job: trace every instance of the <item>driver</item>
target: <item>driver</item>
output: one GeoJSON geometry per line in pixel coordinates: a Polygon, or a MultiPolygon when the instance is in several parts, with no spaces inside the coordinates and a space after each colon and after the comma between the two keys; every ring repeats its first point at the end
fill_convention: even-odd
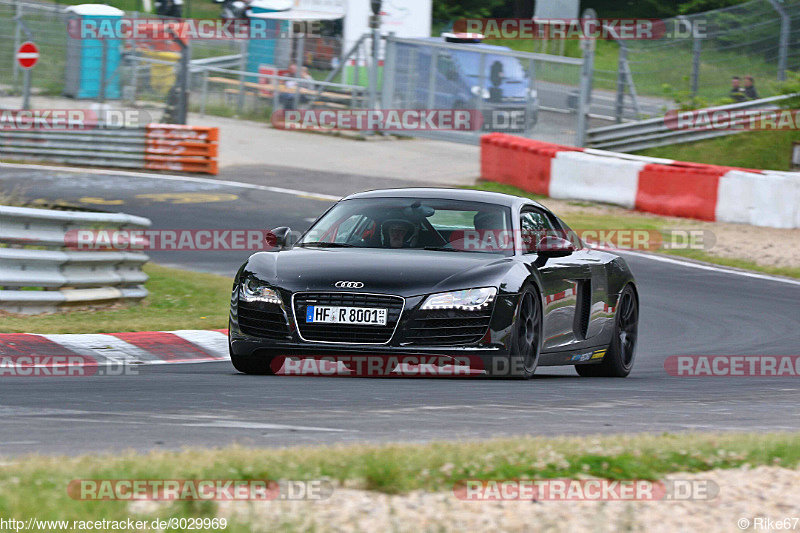
{"type": "Polygon", "coordinates": [[[405,219],[388,219],[383,222],[381,234],[383,246],[389,248],[407,248],[414,247],[418,241],[419,229],[416,225],[405,219]]]}

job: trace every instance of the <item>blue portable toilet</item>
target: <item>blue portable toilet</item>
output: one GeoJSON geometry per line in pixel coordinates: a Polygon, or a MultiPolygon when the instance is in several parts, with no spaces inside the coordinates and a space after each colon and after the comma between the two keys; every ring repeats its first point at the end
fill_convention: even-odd
{"type": "MultiPolygon", "coordinates": [[[[103,95],[106,100],[120,99],[120,77],[119,68],[123,41],[119,39],[75,38],[76,31],[70,31],[67,41],[64,96],[82,99],[95,99],[103,95]],[[101,83],[104,84],[104,91],[101,90],[101,83]]],[[[124,17],[124,12],[111,6],[100,4],[82,4],[69,7],[65,10],[70,16],[70,23],[79,28],[82,20],[93,21],[107,20],[113,23],[124,17]]]]}
{"type": "Polygon", "coordinates": [[[289,25],[291,21],[263,18],[259,16],[270,13],[289,11],[294,3],[290,0],[253,0],[249,5],[248,18],[251,19],[251,23],[265,26],[267,36],[274,36],[273,38],[261,39],[249,39],[247,53],[247,64],[246,68],[248,72],[259,72],[259,65],[272,65],[278,67],[284,67],[288,66],[291,49],[289,25]]]}

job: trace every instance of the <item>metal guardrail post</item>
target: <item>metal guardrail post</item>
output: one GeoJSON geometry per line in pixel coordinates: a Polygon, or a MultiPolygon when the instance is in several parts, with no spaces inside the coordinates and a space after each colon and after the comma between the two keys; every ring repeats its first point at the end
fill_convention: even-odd
{"type": "Polygon", "coordinates": [[[534,101],[530,93],[535,90],[536,86],[535,81],[535,60],[531,58],[528,64],[528,80],[529,78],[528,90],[526,94],[526,100],[523,136],[528,137],[535,124],[532,115],[534,101]]]}
{"type": "Polygon", "coordinates": [[[241,60],[239,78],[239,91],[237,101],[237,112],[240,116],[243,112],[245,92],[245,73],[247,69],[247,49],[248,41],[240,41],[241,53],[241,60]]]}
{"type": "Polygon", "coordinates": [[[189,93],[188,89],[189,83],[189,66],[191,49],[189,43],[179,39],[178,40],[181,47],[180,66],[180,97],[178,115],[178,124],[187,124],[188,107],[189,93]]]}
{"type": "Polygon", "coordinates": [[[100,79],[98,99],[100,103],[104,103],[106,94],[107,72],[108,44],[107,39],[101,39],[101,64],[100,79]]]}
{"type": "MultiPolygon", "coordinates": [[[[485,85],[486,81],[485,77],[486,69],[486,54],[480,52],[479,69],[479,80],[478,85],[481,89],[477,98],[477,110],[481,117],[483,117],[484,100],[483,96],[483,92],[485,85]]],[[[476,134],[479,138],[482,133],[481,130],[476,130],[476,134]]]]}
{"type": "MultiPolygon", "coordinates": [[[[594,52],[595,42],[592,40],[585,40],[581,42],[583,50],[583,63],[581,71],[578,112],[576,127],[576,134],[575,145],[581,147],[585,145],[586,134],[588,125],[587,121],[589,109],[592,86],[592,82],[594,59],[594,52]]],[[[587,9],[583,12],[582,19],[596,19],[596,12],[592,9],[587,9]]]]}
{"type": "Polygon", "coordinates": [[[618,41],[619,47],[618,69],[616,98],[615,117],[615,122],[619,124],[622,120],[624,111],[624,99],[627,82],[625,64],[627,60],[628,49],[627,44],[623,41],[618,41]]]}
{"type": "Polygon", "coordinates": [[[204,68],[203,72],[202,91],[202,95],[200,107],[200,114],[205,116],[207,100],[208,92],[208,70],[204,68]]]}
{"type": "MultiPolygon", "coordinates": [[[[14,38],[14,52],[20,48],[21,42],[21,22],[23,10],[22,3],[16,2],[16,11],[14,19],[15,23],[14,38]]],[[[11,58],[13,69],[13,73],[14,87],[16,88],[18,82],[20,67],[14,54],[11,54],[11,58]]]]}
{"type": "Polygon", "coordinates": [[[381,107],[394,106],[393,102],[396,62],[396,45],[392,38],[395,34],[391,33],[386,37],[384,66],[383,73],[383,83],[381,95],[381,107]]]}
{"type": "Polygon", "coordinates": [[[297,42],[296,57],[295,62],[296,68],[295,75],[296,79],[295,94],[295,108],[301,108],[301,80],[303,80],[302,71],[303,71],[304,61],[305,34],[301,34],[297,42]]]}
{"type": "Polygon", "coordinates": [[[435,109],[435,99],[436,83],[437,65],[439,54],[439,50],[434,50],[430,57],[429,79],[428,80],[426,109],[435,109]]]}
{"type": "Polygon", "coordinates": [[[697,34],[694,23],[685,16],[678,16],[675,21],[680,21],[687,28],[689,28],[692,33],[692,71],[690,79],[690,90],[693,98],[697,95],[699,87],[699,76],[702,47],[702,40],[697,34]]]}
{"type": "Polygon", "coordinates": [[[770,3],[781,18],[781,23],[779,47],[778,70],[778,81],[785,81],[788,58],[791,18],[786,12],[777,0],[769,0],[770,3]]]}
{"type": "Polygon", "coordinates": [[[696,97],[699,89],[699,78],[701,63],[702,41],[698,36],[693,36],[693,57],[691,83],[691,91],[692,97],[696,97]]]}

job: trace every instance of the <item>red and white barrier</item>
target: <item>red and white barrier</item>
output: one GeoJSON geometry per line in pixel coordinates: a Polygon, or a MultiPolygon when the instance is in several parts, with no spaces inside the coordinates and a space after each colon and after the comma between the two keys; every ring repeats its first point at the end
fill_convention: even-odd
{"type": "Polygon", "coordinates": [[[74,357],[78,366],[104,366],[112,364],[160,364],[209,362],[229,360],[227,341],[227,330],[182,330],[166,332],[134,332],[99,334],[34,334],[22,333],[0,334],[0,359],[6,362],[34,358],[44,361],[49,357],[74,357]]]}
{"type": "Polygon", "coordinates": [[[635,207],[639,174],[646,164],[643,162],[620,159],[608,159],[601,165],[597,164],[597,156],[584,153],[563,151],[557,153],[551,164],[550,197],[567,199],[574,198],[575,191],[579,191],[597,201],[619,205],[632,209],[635,207]]]}
{"type": "Polygon", "coordinates": [[[756,170],[685,162],[558,145],[494,132],[481,138],[482,178],[508,184],[530,192],[557,198],[597,201],[658,214],[714,221],[724,221],[779,228],[800,228],[800,173],[756,170]]]}

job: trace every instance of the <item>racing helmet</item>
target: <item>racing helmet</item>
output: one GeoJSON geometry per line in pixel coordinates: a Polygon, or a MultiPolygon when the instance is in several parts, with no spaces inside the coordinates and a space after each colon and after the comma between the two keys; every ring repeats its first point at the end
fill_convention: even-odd
{"type": "Polygon", "coordinates": [[[406,219],[400,218],[389,218],[384,220],[381,226],[381,231],[382,245],[385,247],[391,247],[390,232],[393,228],[402,227],[405,231],[401,247],[407,248],[416,246],[419,235],[419,226],[406,219]]]}

